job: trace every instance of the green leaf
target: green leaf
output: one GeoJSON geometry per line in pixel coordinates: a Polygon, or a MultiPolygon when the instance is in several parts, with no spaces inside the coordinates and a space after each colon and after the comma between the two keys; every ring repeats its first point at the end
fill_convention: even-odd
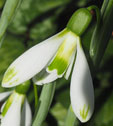
{"type": "Polygon", "coordinates": [[[36,114],[35,117],[34,121],[33,122],[33,126],[39,125],[37,126],[42,126],[42,124],[46,117],[50,107],[54,94],[55,88],[56,83],[54,82],[55,83],[51,83],[44,85],[42,90],[41,95],[39,99],[38,106],[37,105],[38,110],[37,113],[34,114],[36,114]]]}
{"type": "Polygon", "coordinates": [[[0,0],[0,8],[2,8],[5,2],[5,0],[0,0]]]}
{"type": "Polygon", "coordinates": [[[18,6],[20,5],[21,1],[22,0],[7,0],[3,9],[0,19],[0,47],[3,41],[3,38],[7,29],[7,28],[14,16],[18,6]]]}

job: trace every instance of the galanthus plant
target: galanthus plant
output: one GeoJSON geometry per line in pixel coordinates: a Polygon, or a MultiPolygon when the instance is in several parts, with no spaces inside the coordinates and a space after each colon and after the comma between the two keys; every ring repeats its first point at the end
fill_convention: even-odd
{"type": "Polygon", "coordinates": [[[38,85],[42,85],[53,81],[64,76],[67,80],[68,79],[72,71],[71,83],[70,92],[71,102],[72,108],[75,114],[81,122],[85,122],[89,120],[93,112],[94,106],[94,93],[91,75],[88,63],[82,47],[82,43],[81,42],[80,37],[84,32],[87,28],[91,22],[92,16],[89,10],[84,8],[77,10],[73,15],[69,21],[65,29],[59,33],[40,43],[31,48],[14,61],[9,67],[6,72],[3,79],[2,84],[3,87],[11,87],[16,86],[32,78],[33,78],[34,83],[38,85]]]}
{"type": "Polygon", "coordinates": [[[27,81],[26,82],[16,87],[14,90],[10,91],[5,91],[7,92],[0,93],[0,101],[3,101],[7,96],[8,98],[2,106],[0,112],[1,110],[1,121],[0,126],[21,126],[19,125],[24,126],[31,126],[32,119],[32,115],[30,107],[25,93],[26,93],[30,85],[30,83],[31,82],[27,81]]]}
{"type": "Polygon", "coordinates": [[[0,0],[0,83],[0,126],[46,126],[44,125],[53,126],[62,126],[99,125],[112,125],[113,119],[112,111],[113,107],[112,96],[113,98],[112,87],[112,57],[113,53],[112,50],[113,44],[111,34],[113,37],[113,0],[104,0],[100,2],[93,2],[98,6],[92,6],[77,10],[73,15],[66,26],[64,26],[67,19],[72,11],[80,7],[86,6],[92,3],[91,1],[82,0],[78,1],[69,0],[41,1],[35,0],[35,2],[31,0],[0,0]],[[35,40],[39,41],[56,32],[56,28],[61,29],[61,27],[65,27],[61,32],[38,44],[27,51],[18,58],[7,68],[8,64],[25,49],[31,45],[31,39],[33,45],[35,40]],[[91,74],[93,75],[95,85],[96,105],[95,113],[92,119],[88,122],[94,110],[94,93],[91,74]],[[70,102],[68,96],[69,90],[69,81],[70,83],[70,102]],[[4,78],[2,73],[7,69],[4,78]],[[86,50],[88,56],[85,56],[84,49],[86,50]],[[102,60],[101,69],[98,68],[102,60]],[[87,122],[87,124],[81,124],[81,122],[87,122]],[[91,67],[91,71],[90,73],[89,62],[91,67]],[[101,5],[101,10],[97,7],[101,5]],[[25,83],[30,80],[31,83],[25,83]],[[31,110],[32,110],[33,120],[31,114],[31,110]],[[54,101],[53,99],[54,93],[55,94],[54,101]],[[97,22],[94,22],[96,18],[97,22]],[[106,51],[105,57],[103,57],[106,51]],[[3,79],[1,83],[2,76],[3,79]],[[31,106],[30,110],[29,104],[31,106]],[[46,118],[49,111],[47,119],[46,118]],[[37,85],[44,85],[42,86],[37,85]]]}

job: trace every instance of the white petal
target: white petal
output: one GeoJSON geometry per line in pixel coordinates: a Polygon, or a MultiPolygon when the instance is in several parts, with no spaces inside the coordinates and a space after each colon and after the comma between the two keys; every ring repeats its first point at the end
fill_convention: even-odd
{"type": "Polygon", "coordinates": [[[33,79],[33,80],[35,84],[40,85],[47,84],[56,80],[57,78],[58,80],[58,75],[56,74],[50,73],[52,74],[48,74],[48,76],[47,76],[41,80],[36,80],[35,76],[33,79]]]}
{"type": "Polygon", "coordinates": [[[0,93],[0,103],[2,101],[10,95],[12,91],[6,91],[8,92],[4,92],[0,93]]]}
{"type": "Polygon", "coordinates": [[[25,81],[30,79],[31,78],[43,69],[46,65],[56,52],[60,45],[64,39],[66,35],[65,33],[62,37],[62,33],[66,32],[65,31],[65,30],[60,33],[48,39],[43,42],[42,42],[31,48],[23,54],[12,63],[6,72],[4,76],[4,78],[2,84],[3,87],[10,87],[15,86],[19,84],[24,82],[25,81]]]}
{"type": "Polygon", "coordinates": [[[78,118],[81,122],[85,122],[89,120],[93,112],[94,108],[94,92],[92,80],[88,64],[82,48],[79,42],[80,42],[79,38],[78,37],[77,48],[77,56],[74,68],[72,75],[71,84],[71,92],[70,90],[71,100],[72,107],[74,111],[74,112],[78,118]]]}
{"type": "Polygon", "coordinates": [[[27,100],[28,99],[26,99],[24,104],[22,113],[21,122],[21,126],[31,126],[32,120],[32,114],[30,106],[27,100]]]}
{"type": "Polygon", "coordinates": [[[75,54],[76,50],[73,54],[70,64],[64,76],[67,81],[70,75],[72,70],[73,64],[75,58],[75,54]]]}
{"type": "Polygon", "coordinates": [[[56,72],[54,73],[49,73],[45,70],[47,69],[45,69],[40,72],[40,73],[33,77],[33,82],[38,85],[41,85],[49,83],[54,81],[54,80],[58,79],[58,76],[56,72]]]}
{"type": "Polygon", "coordinates": [[[15,97],[16,98],[14,98],[12,103],[4,117],[2,115],[1,122],[1,126],[20,126],[20,122],[21,112],[21,108],[23,100],[23,96],[18,97],[17,93],[15,97]]]}

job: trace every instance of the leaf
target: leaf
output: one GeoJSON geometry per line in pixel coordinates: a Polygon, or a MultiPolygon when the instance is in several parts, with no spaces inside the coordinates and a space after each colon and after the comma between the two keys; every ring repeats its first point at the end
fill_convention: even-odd
{"type": "Polygon", "coordinates": [[[0,8],[2,8],[5,2],[5,0],[0,0],[0,8]]]}

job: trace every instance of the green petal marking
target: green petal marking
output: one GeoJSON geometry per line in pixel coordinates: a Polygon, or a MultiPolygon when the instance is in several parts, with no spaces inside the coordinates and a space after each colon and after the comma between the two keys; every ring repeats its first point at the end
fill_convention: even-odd
{"type": "Polygon", "coordinates": [[[3,118],[5,116],[8,110],[13,102],[13,100],[17,101],[18,103],[19,99],[21,99],[21,103],[25,102],[24,101],[25,95],[22,95],[18,93],[14,92],[13,92],[6,102],[6,103],[3,109],[2,114],[3,118]]]}
{"type": "Polygon", "coordinates": [[[12,103],[14,95],[13,93],[6,102],[5,106],[4,107],[2,112],[2,116],[6,116],[5,115],[7,112],[12,103]]]}
{"type": "Polygon", "coordinates": [[[85,119],[86,121],[87,116],[88,116],[89,109],[90,109],[89,105],[88,105],[87,109],[85,104],[84,103],[83,109],[80,110],[80,115],[84,121],[85,119]]]}
{"type": "Polygon", "coordinates": [[[68,34],[66,38],[62,43],[57,52],[55,57],[51,63],[48,67],[48,69],[46,70],[50,71],[57,70],[57,74],[60,76],[64,73],[68,66],[71,60],[73,54],[76,48],[76,40],[77,36],[73,33],[71,31],[66,34],[68,34]]]}
{"type": "Polygon", "coordinates": [[[16,77],[17,71],[16,72],[14,67],[11,67],[10,69],[10,66],[8,70],[7,70],[4,76],[2,83],[4,84],[9,82],[10,85],[15,84],[13,83],[18,81],[18,79],[17,79],[12,82],[9,81],[12,79],[15,75],[16,77]]]}

